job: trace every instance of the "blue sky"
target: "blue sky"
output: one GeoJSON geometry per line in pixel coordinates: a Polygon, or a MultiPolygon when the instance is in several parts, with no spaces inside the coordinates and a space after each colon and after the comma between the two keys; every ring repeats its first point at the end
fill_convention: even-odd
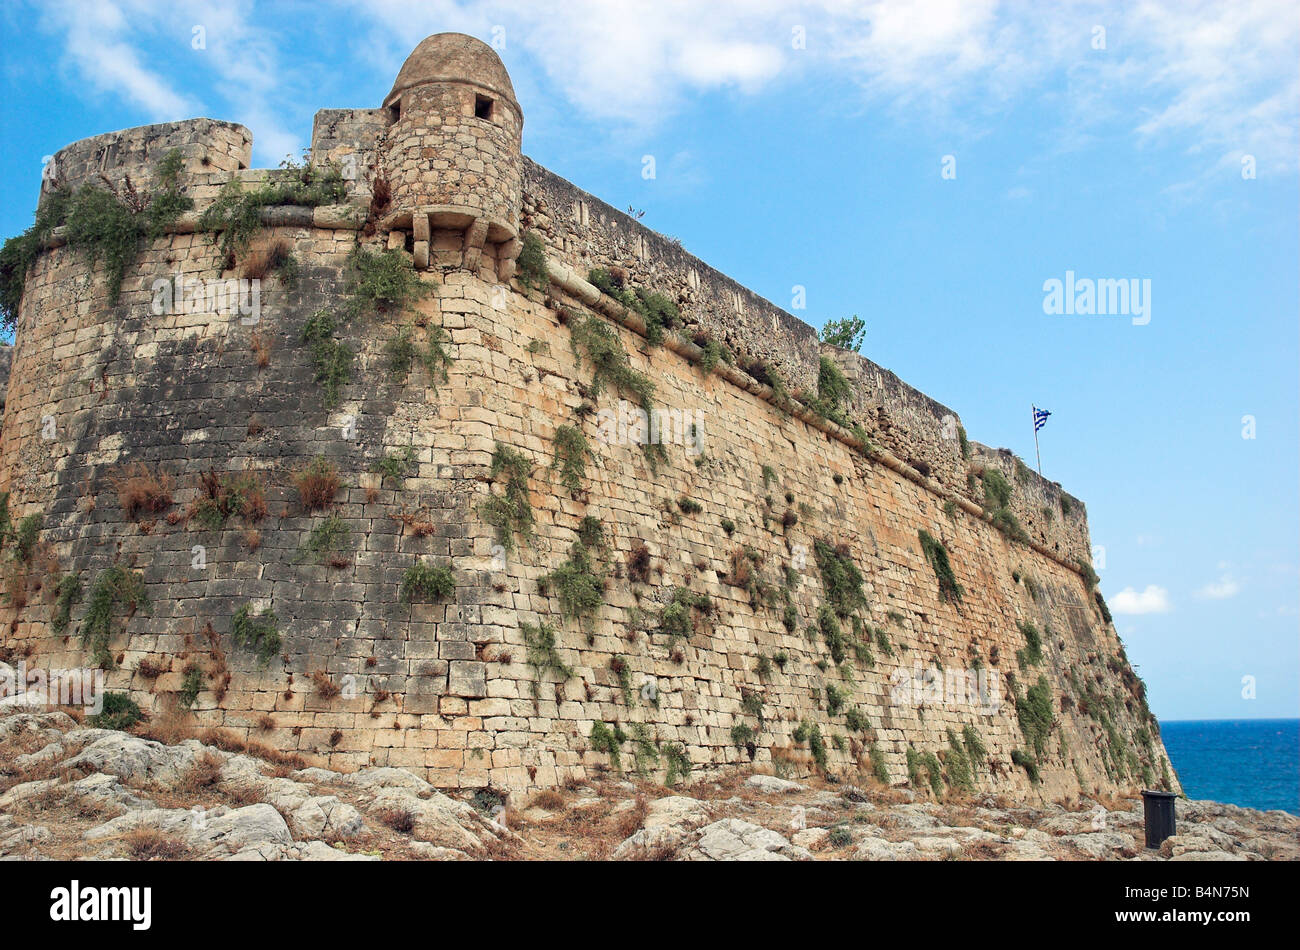
{"type": "Polygon", "coordinates": [[[645,210],[644,222],[787,309],[794,285],[806,286],[808,322],[857,313],[869,323],[864,353],[960,413],[972,438],[1034,458],[1030,403],[1054,412],[1041,435],[1044,473],[1087,502],[1094,543],[1106,548],[1101,587],[1161,718],[1296,717],[1300,703],[1297,473],[1300,469],[1298,222],[1300,16],[1291,2],[1002,4],[994,2],[713,2],[349,3],[53,2],[3,6],[2,226],[8,236],[30,224],[43,157],[85,135],[199,114],[242,122],[254,131],[256,165],[269,166],[307,145],[315,109],[378,106],[406,54],[425,34],[456,29],[495,43],[509,69],[525,114],[524,152],[612,204],[645,210]],[[1069,271],[1080,277],[1151,280],[1151,317],[1045,315],[1043,283],[1069,271]],[[655,156],[655,178],[642,178],[643,156],[655,156]],[[1255,699],[1243,698],[1243,677],[1254,677],[1255,699]],[[1254,417],[1255,439],[1242,438],[1246,415],[1254,417]]]}

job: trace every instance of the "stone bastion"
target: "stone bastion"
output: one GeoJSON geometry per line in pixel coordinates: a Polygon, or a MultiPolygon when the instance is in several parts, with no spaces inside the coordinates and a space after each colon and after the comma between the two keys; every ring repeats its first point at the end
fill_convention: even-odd
{"type": "Polygon", "coordinates": [[[1177,787],[1155,723],[1095,584],[1084,505],[1010,455],[968,440],[959,416],[860,355],[820,343],[816,331],[663,237],[521,155],[522,110],[497,54],[472,37],[439,33],[417,46],[379,107],[318,112],[308,165],[251,170],[251,134],[241,126],[203,118],[100,135],[61,149],[42,181],[42,208],[17,274],[0,454],[4,538],[3,660],[46,671],[102,669],[107,689],[135,701],[149,724],[216,730],[343,771],[371,764],[407,768],[443,787],[519,792],[619,769],[671,781],[736,765],[801,776],[815,770],[937,794],[978,791],[1052,800],[1142,786],[1177,787]],[[93,210],[103,205],[136,242],[114,258],[93,210]]]}

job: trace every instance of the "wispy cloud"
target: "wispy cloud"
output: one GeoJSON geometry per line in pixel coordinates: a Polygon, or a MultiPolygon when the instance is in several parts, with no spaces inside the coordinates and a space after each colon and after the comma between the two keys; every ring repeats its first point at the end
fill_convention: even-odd
{"type": "Polygon", "coordinates": [[[71,0],[53,0],[42,8],[42,22],[45,28],[64,35],[64,64],[76,72],[76,80],[96,95],[121,95],[142,109],[152,120],[163,121],[183,118],[199,109],[197,102],[179,90],[160,73],[143,65],[141,53],[127,38],[135,12],[107,0],[89,5],[71,0]]]}
{"type": "Polygon", "coordinates": [[[1132,587],[1125,588],[1111,599],[1109,605],[1113,614],[1136,615],[1167,613],[1172,609],[1167,590],[1155,585],[1149,585],[1140,593],[1132,587]]]}
{"type": "Polygon", "coordinates": [[[294,80],[293,70],[282,65],[271,31],[257,26],[250,0],[178,0],[165,4],[144,0],[98,0],[92,5],[73,0],[52,0],[42,7],[42,28],[63,36],[64,65],[74,73],[73,83],[82,84],[95,96],[121,96],[141,109],[148,121],[175,121],[205,114],[249,125],[260,162],[271,165],[301,148],[306,134],[287,130],[281,107],[284,86],[294,80]],[[167,71],[143,65],[150,60],[169,63],[167,71]]]}
{"type": "Polygon", "coordinates": [[[1220,563],[1218,569],[1222,572],[1218,580],[1209,583],[1197,590],[1195,596],[1200,599],[1219,600],[1229,599],[1237,595],[1241,589],[1241,584],[1233,575],[1228,564],[1220,563]]]}
{"type": "MultiPolygon", "coordinates": [[[[471,3],[467,0],[336,0],[311,8],[349,28],[352,47],[396,69],[410,49],[428,33],[457,29],[503,44],[505,58],[530,86],[540,82],[590,120],[650,126],[677,112],[691,96],[723,89],[751,95],[796,79],[821,83],[845,110],[882,109],[900,123],[922,123],[941,132],[985,128],[1024,102],[1048,102],[1062,119],[1049,148],[1074,149],[1105,135],[1126,135],[1138,146],[1172,147],[1203,158],[1201,175],[1220,174],[1251,153],[1262,171],[1295,168],[1300,145],[1300,23],[1288,0],[1241,0],[1230,5],[1186,0],[1149,0],[1128,4],[1068,0],[1055,5],[986,0],[812,0],[794,7],[780,0],[653,0],[471,3]],[[1095,48],[1097,27],[1105,29],[1105,49],[1095,48]]],[[[310,92],[310,66],[287,45],[297,34],[260,25],[275,9],[246,0],[155,3],[144,0],[50,0],[41,17],[47,29],[63,34],[65,61],[89,91],[126,97],[153,119],[180,118],[208,108],[251,125],[261,158],[278,157],[296,145],[300,136],[281,125],[285,89],[310,92]],[[187,42],[194,23],[207,27],[207,54],[190,57],[193,73],[154,69],[140,49],[151,35],[187,42]]]]}

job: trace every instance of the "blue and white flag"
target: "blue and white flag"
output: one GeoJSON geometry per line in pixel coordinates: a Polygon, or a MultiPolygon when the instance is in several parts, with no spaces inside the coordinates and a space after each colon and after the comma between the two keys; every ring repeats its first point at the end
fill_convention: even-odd
{"type": "Polygon", "coordinates": [[[1030,407],[1033,409],[1034,429],[1036,433],[1043,428],[1048,417],[1051,413],[1046,410],[1039,410],[1035,407],[1030,407]]]}

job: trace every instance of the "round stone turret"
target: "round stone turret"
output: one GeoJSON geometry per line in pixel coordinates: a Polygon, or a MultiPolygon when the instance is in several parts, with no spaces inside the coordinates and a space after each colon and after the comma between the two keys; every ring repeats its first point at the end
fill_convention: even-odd
{"type": "Polygon", "coordinates": [[[390,182],[393,209],[386,223],[391,228],[412,231],[417,266],[461,266],[494,279],[509,280],[519,251],[519,225],[522,196],[521,112],[503,62],[487,44],[465,34],[445,33],[426,37],[408,57],[383,105],[391,117],[383,163],[390,182]]]}

